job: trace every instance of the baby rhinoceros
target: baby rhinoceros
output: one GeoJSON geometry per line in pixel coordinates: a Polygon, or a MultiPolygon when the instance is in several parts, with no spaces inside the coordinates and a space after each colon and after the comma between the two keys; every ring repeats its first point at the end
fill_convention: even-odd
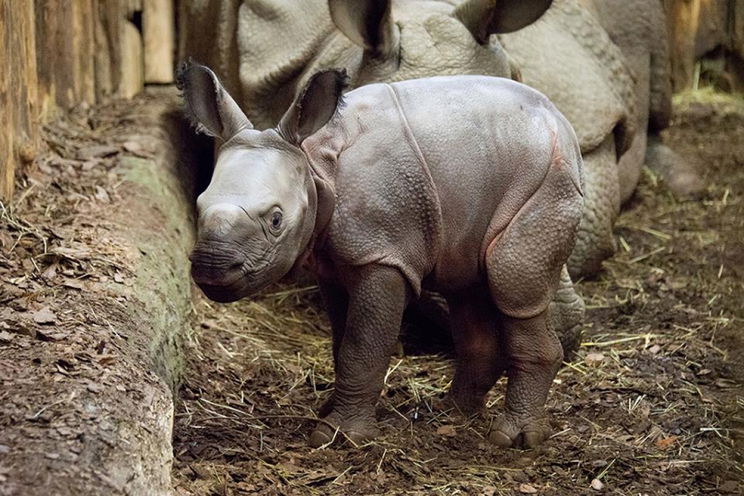
{"type": "Polygon", "coordinates": [[[198,198],[198,239],[191,257],[193,278],[207,296],[218,301],[233,301],[263,289],[300,264],[309,265],[317,275],[332,323],[336,389],[319,414],[326,420],[309,436],[312,447],[330,443],[337,429],[357,444],[376,436],[375,407],[398,336],[404,309],[425,287],[443,294],[449,302],[458,361],[449,397],[460,410],[469,414],[481,408],[486,394],[504,371],[508,379],[504,413],[491,430],[490,439],[501,447],[535,447],[547,437],[544,403],[563,355],[547,314],[565,263],[572,250],[582,211],[582,162],[576,137],[568,122],[546,97],[529,87],[507,79],[481,76],[438,77],[360,87],[341,97],[345,73],[333,70],[315,73],[276,128],[257,132],[208,67],[192,65],[183,68],[179,78],[189,109],[202,128],[219,139],[220,146],[212,182],[198,198]]]}

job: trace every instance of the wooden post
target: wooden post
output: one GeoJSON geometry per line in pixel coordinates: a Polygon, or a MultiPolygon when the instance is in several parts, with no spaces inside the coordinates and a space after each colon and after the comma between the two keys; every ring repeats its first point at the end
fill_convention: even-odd
{"type": "Polygon", "coordinates": [[[0,198],[4,201],[10,201],[13,192],[15,171],[25,162],[33,160],[38,147],[38,124],[37,75],[35,39],[34,7],[33,0],[0,0],[0,69],[0,106],[2,118],[0,118],[0,198]]]}
{"type": "Polygon", "coordinates": [[[175,17],[173,0],[144,0],[143,9],[143,29],[145,76],[145,83],[173,83],[174,54],[175,50],[175,17]]]}

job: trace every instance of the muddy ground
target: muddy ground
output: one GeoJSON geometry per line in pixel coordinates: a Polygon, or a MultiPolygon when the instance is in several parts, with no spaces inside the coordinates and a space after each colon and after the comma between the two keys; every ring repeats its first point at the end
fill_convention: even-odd
{"type": "MultiPolygon", "coordinates": [[[[209,303],[194,289],[192,329],[182,329],[188,340],[184,379],[179,391],[173,438],[173,482],[176,495],[305,494],[650,494],[742,494],[744,432],[744,301],[744,101],[704,93],[680,100],[667,141],[698,164],[709,185],[699,201],[676,201],[652,173],[647,173],[616,227],[619,251],[596,279],[579,284],[590,311],[579,355],[560,371],[548,402],[554,434],[538,451],[497,450],[487,442],[487,432],[502,403],[504,386],[501,381],[490,396],[488,414],[465,420],[440,408],[451,376],[452,359],[444,354],[394,356],[378,411],[383,437],[361,448],[345,446],[313,451],[304,443],[315,422],[315,411],[332,390],[329,330],[316,288],[306,285],[277,285],[255,299],[225,306],[209,303]]],[[[0,209],[0,379],[13,386],[0,389],[0,494],[17,494],[8,482],[22,480],[26,489],[53,472],[75,474],[74,466],[90,462],[93,445],[120,442],[120,425],[109,425],[112,412],[85,409],[114,394],[126,399],[116,413],[136,419],[147,400],[132,384],[156,383],[156,375],[132,376],[123,365],[137,359],[120,351],[140,332],[122,312],[123,302],[115,287],[132,285],[140,252],[124,251],[107,214],[127,195],[121,162],[154,153],[115,132],[118,126],[143,133],[138,110],[152,104],[145,96],[134,103],[120,103],[101,109],[79,109],[68,120],[47,128],[48,153],[27,168],[13,203],[0,209]],[[30,467],[3,463],[16,450],[22,450],[30,467]]],[[[105,494],[118,483],[107,473],[93,473],[88,483],[105,494]]],[[[139,212],[134,222],[169,227],[168,219],[139,212]]],[[[53,481],[58,494],[72,493],[67,478],[53,481]]]]}
{"type": "Polygon", "coordinates": [[[486,433],[502,402],[505,384],[502,379],[490,396],[490,411],[478,418],[462,419],[438,408],[451,377],[452,360],[444,355],[394,356],[378,410],[383,437],[361,448],[310,449],[304,443],[315,422],[315,412],[332,390],[329,330],[315,286],[276,286],[255,300],[219,306],[195,294],[195,332],[191,339],[174,432],[176,494],[213,495],[264,494],[589,494],[654,495],[741,494],[744,405],[742,346],[744,342],[744,101],[704,93],[678,100],[674,125],[665,139],[686,157],[696,161],[709,186],[698,201],[676,201],[655,176],[647,170],[637,193],[620,218],[616,231],[619,250],[596,279],[579,284],[589,310],[583,343],[577,357],[560,371],[548,403],[554,434],[544,447],[534,451],[499,450],[488,444],[486,433]]]}

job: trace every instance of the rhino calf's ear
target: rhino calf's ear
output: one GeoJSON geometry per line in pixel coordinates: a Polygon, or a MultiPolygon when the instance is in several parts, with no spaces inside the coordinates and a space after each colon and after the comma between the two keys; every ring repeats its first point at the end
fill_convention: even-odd
{"type": "Polygon", "coordinates": [[[479,43],[486,44],[490,35],[495,34],[509,33],[520,29],[536,21],[551,5],[553,0],[466,0],[455,9],[453,16],[465,25],[479,43]]]}
{"type": "Polygon", "coordinates": [[[333,22],[342,33],[353,42],[362,47],[368,52],[375,56],[384,56],[395,53],[398,42],[396,29],[391,16],[391,8],[392,0],[328,0],[329,9],[333,22]]]}
{"type": "Polygon", "coordinates": [[[216,75],[208,67],[196,64],[184,63],[179,68],[177,76],[177,87],[182,90],[187,106],[187,110],[200,129],[212,136],[226,141],[243,129],[252,128],[251,123],[236,103],[220,83],[216,75]]]}
{"type": "Polygon", "coordinates": [[[313,75],[282,118],[278,126],[279,132],[287,141],[298,146],[309,136],[313,134],[326,124],[335,113],[340,101],[342,93],[347,83],[347,76],[345,70],[332,69],[319,72],[313,75]]]}

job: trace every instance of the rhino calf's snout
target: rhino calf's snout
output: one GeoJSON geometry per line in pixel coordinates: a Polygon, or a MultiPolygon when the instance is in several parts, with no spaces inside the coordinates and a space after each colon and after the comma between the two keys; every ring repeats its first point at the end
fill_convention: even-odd
{"type": "Polygon", "coordinates": [[[194,281],[201,287],[218,287],[227,288],[238,282],[244,275],[243,267],[245,263],[245,256],[238,246],[239,223],[246,217],[245,212],[237,206],[229,204],[216,204],[207,208],[200,214],[198,232],[198,239],[192,251],[190,258],[192,264],[191,271],[194,281]]]}
{"type": "Polygon", "coordinates": [[[200,212],[198,229],[199,233],[199,239],[204,239],[227,240],[231,234],[240,221],[245,219],[247,215],[240,207],[232,204],[223,203],[220,203],[209,206],[200,212]]]}
{"type": "Polygon", "coordinates": [[[213,286],[229,286],[243,275],[242,268],[246,258],[234,248],[221,244],[215,245],[211,243],[198,242],[190,256],[192,277],[197,284],[213,286]]]}

